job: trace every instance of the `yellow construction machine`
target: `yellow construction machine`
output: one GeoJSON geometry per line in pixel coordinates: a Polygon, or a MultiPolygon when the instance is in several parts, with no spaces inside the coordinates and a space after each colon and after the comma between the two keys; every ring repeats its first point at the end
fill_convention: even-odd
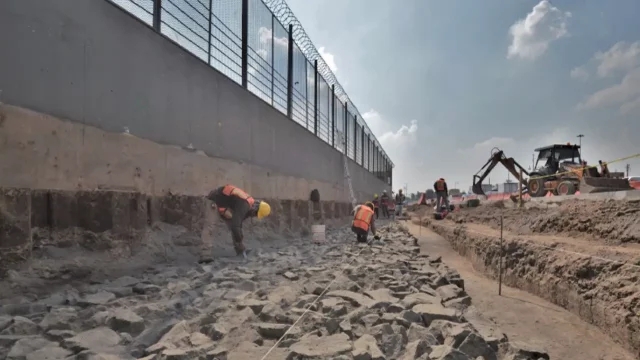
{"type": "Polygon", "coordinates": [[[583,193],[595,193],[599,192],[633,190],[629,183],[628,179],[621,177],[624,175],[613,173],[607,177],[602,177],[596,168],[585,166],[581,160],[580,145],[566,143],[566,145],[556,144],[535,149],[538,154],[534,169],[529,172],[512,158],[507,158],[502,150],[495,148],[492,151],[491,157],[483,167],[473,177],[473,183],[472,190],[474,194],[485,195],[485,191],[482,187],[482,182],[499,162],[523,185],[523,191],[533,197],[544,197],[549,191],[556,195],[571,195],[577,192],[583,193]],[[520,170],[523,175],[520,179],[520,170]]]}

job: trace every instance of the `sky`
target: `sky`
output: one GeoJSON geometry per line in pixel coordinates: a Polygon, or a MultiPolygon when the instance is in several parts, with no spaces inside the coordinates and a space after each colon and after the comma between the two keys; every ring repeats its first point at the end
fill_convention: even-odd
{"type": "MultiPolygon", "coordinates": [[[[640,2],[633,0],[599,1],[573,0],[558,1],[492,0],[474,1],[386,0],[287,0],[288,4],[394,163],[393,185],[396,189],[407,185],[409,192],[424,191],[439,177],[444,177],[451,188],[469,189],[474,175],[489,158],[495,146],[527,168],[531,166],[533,149],[554,143],[578,143],[577,135],[582,134],[583,156],[591,165],[599,160],[608,161],[640,153],[640,26],[636,16],[640,11],[640,2]]],[[[610,164],[610,169],[622,171],[630,163],[632,176],[640,176],[640,157],[610,164]]],[[[507,174],[503,168],[497,168],[490,177],[491,183],[505,182],[507,174]]]]}

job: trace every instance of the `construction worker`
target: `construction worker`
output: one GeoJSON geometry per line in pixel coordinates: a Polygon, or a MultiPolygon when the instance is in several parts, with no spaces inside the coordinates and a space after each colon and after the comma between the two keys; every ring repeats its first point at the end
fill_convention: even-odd
{"type": "MultiPolygon", "coordinates": [[[[271,211],[270,205],[264,201],[256,200],[241,189],[231,185],[224,185],[210,192],[206,198],[213,202],[212,209],[217,208],[217,212],[227,225],[232,233],[233,244],[237,255],[241,255],[246,258],[249,251],[244,245],[243,238],[242,224],[245,219],[252,217],[259,219],[263,219],[269,215],[271,211]]],[[[207,256],[200,261],[203,262],[211,261],[207,256]]]]}
{"type": "Polygon", "coordinates": [[[610,174],[607,163],[602,161],[603,160],[599,160],[599,164],[601,168],[601,176],[606,178],[610,177],[610,174]]]}
{"type": "Polygon", "coordinates": [[[402,216],[403,209],[403,205],[406,199],[402,189],[399,189],[398,193],[395,197],[396,210],[394,213],[394,218],[395,218],[396,211],[399,216],[402,216]]]}
{"type": "Polygon", "coordinates": [[[389,218],[389,211],[388,207],[390,199],[390,198],[386,190],[383,190],[383,194],[380,198],[382,213],[384,217],[389,218]]]}
{"type": "Polygon", "coordinates": [[[366,243],[369,231],[371,231],[377,241],[379,237],[376,232],[374,214],[374,205],[372,202],[368,202],[363,205],[359,205],[354,208],[354,218],[352,222],[352,230],[357,236],[357,241],[361,243],[366,243]]]}
{"type": "Polygon", "coordinates": [[[448,192],[448,188],[446,182],[444,178],[439,178],[434,184],[434,189],[436,193],[436,209],[440,210],[442,205],[446,204],[446,208],[449,209],[448,192]]]}
{"type": "Polygon", "coordinates": [[[379,215],[379,212],[380,200],[377,193],[375,194],[372,202],[374,206],[374,211],[376,219],[378,219],[379,215]]]}

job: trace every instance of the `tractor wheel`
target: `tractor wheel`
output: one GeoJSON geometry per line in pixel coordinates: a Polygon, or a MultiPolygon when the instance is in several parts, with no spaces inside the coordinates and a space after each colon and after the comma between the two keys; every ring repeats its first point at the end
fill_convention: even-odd
{"type": "Polygon", "coordinates": [[[575,194],[576,190],[575,186],[572,182],[568,181],[563,181],[557,186],[556,190],[559,196],[560,195],[571,195],[575,194]]]}
{"type": "Polygon", "coordinates": [[[544,179],[540,178],[533,178],[535,179],[530,179],[527,186],[528,192],[531,197],[541,197],[545,196],[547,192],[544,185],[544,179]]]}

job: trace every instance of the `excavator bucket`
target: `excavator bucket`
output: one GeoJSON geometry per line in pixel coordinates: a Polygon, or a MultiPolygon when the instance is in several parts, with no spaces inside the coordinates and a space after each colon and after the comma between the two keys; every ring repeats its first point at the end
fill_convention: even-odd
{"type": "Polygon", "coordinates": [[[581,181],[579,186],[579,190],[581,194],[592,193],[607,192],[618,191],[633,190],[629,183],[628,179],[624,178],[615,178],[593,177],[583,177],[581,181]]]}

